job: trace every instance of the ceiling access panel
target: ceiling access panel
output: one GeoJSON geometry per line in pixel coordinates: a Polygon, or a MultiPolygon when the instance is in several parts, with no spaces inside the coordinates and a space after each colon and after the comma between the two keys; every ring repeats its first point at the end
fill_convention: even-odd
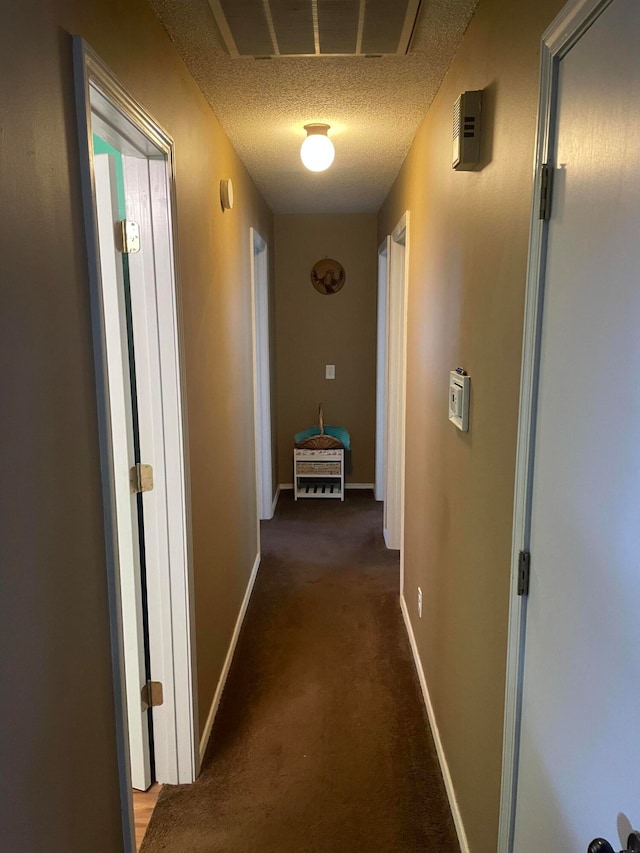
{"type": "Polygon", "coordinates": [[[391,2],[387,0],[367,0],[362,39],[362,53],[369,55],[405,54],[408,48],[420,3],[410,3],[410,0],[395,0],[391,2]],[[408,13],[413,11],[412,18],[408,13]],[[410,6],[416,7],[410,11],[410,6]]]}
{"type": "Polygon", "coordinates": [[[312,4],[307,0],[269,0],[267,5],[270,11],[278,47],[279,54],[285,56],[315,55],[314,24],[312,4]]]}
{"type": "Polygon", "coordinates": [[[357,50],[360,13],[360,0],[317,0],[320,54],[356,55],[357,50]]]}
{"type": "Polygon", "coordinates": [[[215,18],[230,54],[235,57],[242,56],[271,56],[274,51],[268,20],[262,0],[209,0],[215,18]]]}
{"type": "Polygon", "coordinates": [[[223,39],[231,57],[238,58],[406,55],[408,51],[422,0],[208,0],[223,39]]]}

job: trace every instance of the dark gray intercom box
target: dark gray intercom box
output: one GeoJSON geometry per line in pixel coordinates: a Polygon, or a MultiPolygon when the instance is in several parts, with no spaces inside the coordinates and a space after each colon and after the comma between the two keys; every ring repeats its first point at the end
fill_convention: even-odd
{"type": "Polygon", "coordinates": [[[482,90],[475,90],[462,93],[458,98],[454,106],[453,127],[453,157],[452,166],[454,170],[461,171],[475,170],[480,160],[480,145],[482,94],[482,90]]]}

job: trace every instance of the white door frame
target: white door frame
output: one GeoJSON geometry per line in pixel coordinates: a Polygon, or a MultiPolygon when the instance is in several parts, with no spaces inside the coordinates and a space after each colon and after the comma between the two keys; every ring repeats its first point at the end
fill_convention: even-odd
{"type": "Polygon", "coordinates": [[[542,305],[544,288],[544,269],[547,223],[539,218],[541,187],[541,167],[548,161],[552,140],[558,64],[594,20],[612,0],[570,0],[542,36],[541,51],[540,86],[537,135],[534,163],[534,186],[532,206],[526,291],[516,467],[511,567],[510,607],[509,614],[501,797],[498,853],[512,853],[515,818],[517,770],[526,620],[526,597],[518,596],[519,553],[529,548],[531,498],[537,386],[542,305]]]}
{"type": "Polygon", "coordinates": [[[375,475],[374,496],[377,501],[384,501],[385,465],[385,445],[386,441],[385,424],[386,401],[387,341],[387,324],[389,281],[389,261],[391,237],[387,236],[378,249],[378,289],[377,312],[377,352],[376,375],[376,436],[375,475]]]}
{"type": "MultiPolygon", "coordinates": [[[[126,340],[127,319],[125,274],[113,223],[122,218],[119,208],[115,159],[107,153],[94,155],[94,173],[96,192],[96,209],[99,240],[111,422],[111,448],[116,510],[125,678],[127,697],[139,697],[147,678],[142,572],[138,510],[138,497],[131,492],[129,471],[135,460],[135,449],[132,388],[130,378],[130,352],[126,340]]],[[[130,761],[132,784],[137,790],[146,790],[152,782],[149,718],[140,701],[127,701],[130,761]]]]}
{"type": "Polygon", "coordinates": [[[255,435],[256,476],[258,520],[266,520],[272,518],[274,510],[273,503],[272,446],[271,413],[269,307],[268,247],[266,242],[252,226],[250,232],[250,253],[252,316],[252,342],[254,369],[254,413],[255,435]]]}
{"type": "Polygon", "coordinates": [[[159,206],[151,225],[161,247],[156,258],[163,270],[154,280],[152,292],[146,275],[144,285],[149,334],[158,345],[150,348],[161,393],[153,411],[154,429],[164,447],[163,488],[166,501],[161,513],[167,534],[159,551],[162,563],[148,601],[149,617],[161,630],[149,638],[155,645],[155,658],[164,686],[164,703],[154,723],[157,777],[161,781],[180,784],[195,781],[199,766],[192,572],[186,410],[183,388],[179,293],[176,279],[175,176],[173,140],[125,90],[98,57],[79,36],[74,36],[73,43],[83,202],[87,247],[95,368],[111,636],[117,750],[124,845],[126,851],[135,851],[124,672],[122,623],[111,436],[111,420],[103,296],[95,203],[95,182],[92,139],[96,121],[101,121],[100,135],[115,133],[119,140],[127,140],[130,154],[157,158],[150,170],[151,203],[159,206]],[[139,140],[144,140],[149,150],[141,150],[139,140]]]}
{"type": "Polygon", "coordinates": [[[384,535],[387,548],[400,549],[400,585],[402,594],[404,583],[404,522],[406,395],[407,347],[407,318],[409,267],[409,211],[406,211],[391,234],[388,262],[389,266],[389,290],[387,332],[387,382],[385,394],[387,415],[385,428],[386,438],[385,461],[385,516],[384,535]]]}

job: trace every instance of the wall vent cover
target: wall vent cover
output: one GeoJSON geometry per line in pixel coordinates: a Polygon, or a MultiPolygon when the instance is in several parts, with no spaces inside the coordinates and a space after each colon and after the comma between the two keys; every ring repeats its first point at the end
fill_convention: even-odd
{"type": "Polygon", "coordinates": [[[408,51],[422,0],[301,0],[208,0],[230,56],[234,58],[247,58],[361,56],[405,55],[408,51]]]}
{"type": "Polygon", "coordinates": [[[453,125],[453,153],[452,166],[454,170],[463,171],[472,170],[478,165],[480,158],[480,124],[482,100],[482,90],[463,92],[458,98],[454,106],[453,125]]]}

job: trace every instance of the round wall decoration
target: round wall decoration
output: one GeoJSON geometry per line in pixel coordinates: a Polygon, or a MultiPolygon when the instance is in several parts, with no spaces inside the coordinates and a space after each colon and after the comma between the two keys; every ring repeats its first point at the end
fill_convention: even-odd
{"type": "Polygon", "coordinates": [[[222,179],[220,182],[220,193],[221,205],[223,210],[232,210],[234,202],[234,197],[232,180],[230,179],[222,179]]]}
{"type": "Polygon", "coordinates": [[[324,295],[330,295],[338,292],[344,285],[346,278],[346,274],[344,269],[340,263],[332,259],[326,258],[315,263],[311,271],[311,281],[315,289],[320,293],[324,295]]]}

